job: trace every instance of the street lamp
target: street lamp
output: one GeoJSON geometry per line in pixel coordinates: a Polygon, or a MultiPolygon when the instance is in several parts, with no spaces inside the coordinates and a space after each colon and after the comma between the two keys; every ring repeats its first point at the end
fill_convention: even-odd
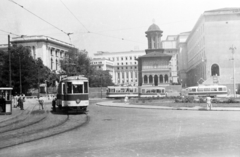
{"type": "Polygon", "coordinates": [[[235,89],[236,91],[235,86],[235,63],[234,54],[234,50],[236,50],[236,46],[235,48],[232,44],[232,48],[231,46],[230,49],[232,52],[232,57],[233,58],[229,59],[233,61],[233,88],[234,98],[236,98],[236,93],[235,89]]]}

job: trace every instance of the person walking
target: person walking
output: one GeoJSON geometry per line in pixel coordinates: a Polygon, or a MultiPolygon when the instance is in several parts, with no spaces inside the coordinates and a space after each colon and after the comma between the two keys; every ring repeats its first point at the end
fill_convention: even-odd
{"type": "Polygon", "coordinates": [[[209,95],[207,98],[206,96],[207,108],[208,111],[208,107],[211,111],[212,109],[211,97],[209,95]]]}
{"type": "Polygon", "coordinates": [[[39,102],[39,106],[40,104],[39,109],[42,108],[43,111],[44,109],[44,105],[43,107],[44,103],[43,97],[40,96],[38,100],[39,102]]]}
{"type": "Polygon", "coordinates": [[[24,107],[23,102],[23,98],[20,94],[18,101],[18,105],[22,111],[23,109],[24,111],[24,109],[23,105],[24,107]]]}

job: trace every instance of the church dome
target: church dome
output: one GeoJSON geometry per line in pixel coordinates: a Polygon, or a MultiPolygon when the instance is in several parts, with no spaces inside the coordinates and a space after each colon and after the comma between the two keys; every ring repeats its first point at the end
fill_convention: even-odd
{"type": "Polygon", "coordinates": [[[158,25],[157,27],[157,25],[153,23],[148,29],[147,32],[157,31],[161,31],[159,27],[158,25]]]}

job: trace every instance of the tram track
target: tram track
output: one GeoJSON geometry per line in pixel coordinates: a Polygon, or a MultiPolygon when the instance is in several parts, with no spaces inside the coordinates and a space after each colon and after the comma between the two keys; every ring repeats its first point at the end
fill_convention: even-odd
{"type": "Polygon", "coordinates": [[[20,112],[22,113],[18,115],[10,118],[8,119],[6,119],[2,121],[0,121],[0,129],[7,126],[12,125],[21,121],[27,120],[26,119],[29,115],[34,109],[37,105],[34,105],[32,109],[30,110],[28,110],[28,108],[23,111],[25,112],[20,112]]]}
{"type": "Polygon", "coordinates": [[[79,120],[79,115],[77,116],[71,116],[71,119],[69,115],[62,120],[58,123],[56,123],[53,125],[50,124],[52,123],[46,123],[49,125],[42,126],[40,125],[34,128],[34,126],[28,127],[25,128],[24,132],[19,133],[19,132],[16,134],[12,132],[11,134],[4,133],[6,134],[0,135],[1,141],[0,145],[0,149],[2,149],[15,146],[17,145],[35,141],[38,140],[54,136],[74,130],[81,127],[82,126],[86,125],[90,120],[90,117],[85,114],[83,121],[79,120]]]}

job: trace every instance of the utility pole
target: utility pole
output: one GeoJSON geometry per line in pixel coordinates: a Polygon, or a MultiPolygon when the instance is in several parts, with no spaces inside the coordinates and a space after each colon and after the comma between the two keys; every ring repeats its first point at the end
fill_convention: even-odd
{"type": "Polygon", "coordinates": [[[236,50],[236,46],[235,48],[232,44],[232,48],[231,46],[230,49],[232,52],[232,59],[231,59],[233,62],[233,88],[234,98],[236,98],[236,93],[235,89],[236,91],[235,84],[235,63],[234,54],[234,50],[236,50]]]}
{"type": "Polygon", "coordinates": [[[12,83],[11,78],[11,58],[10,45],[10,35],[8,35],[8,47],[9,61],[9,87],[12,87],[11,81],[12,83]]]}

